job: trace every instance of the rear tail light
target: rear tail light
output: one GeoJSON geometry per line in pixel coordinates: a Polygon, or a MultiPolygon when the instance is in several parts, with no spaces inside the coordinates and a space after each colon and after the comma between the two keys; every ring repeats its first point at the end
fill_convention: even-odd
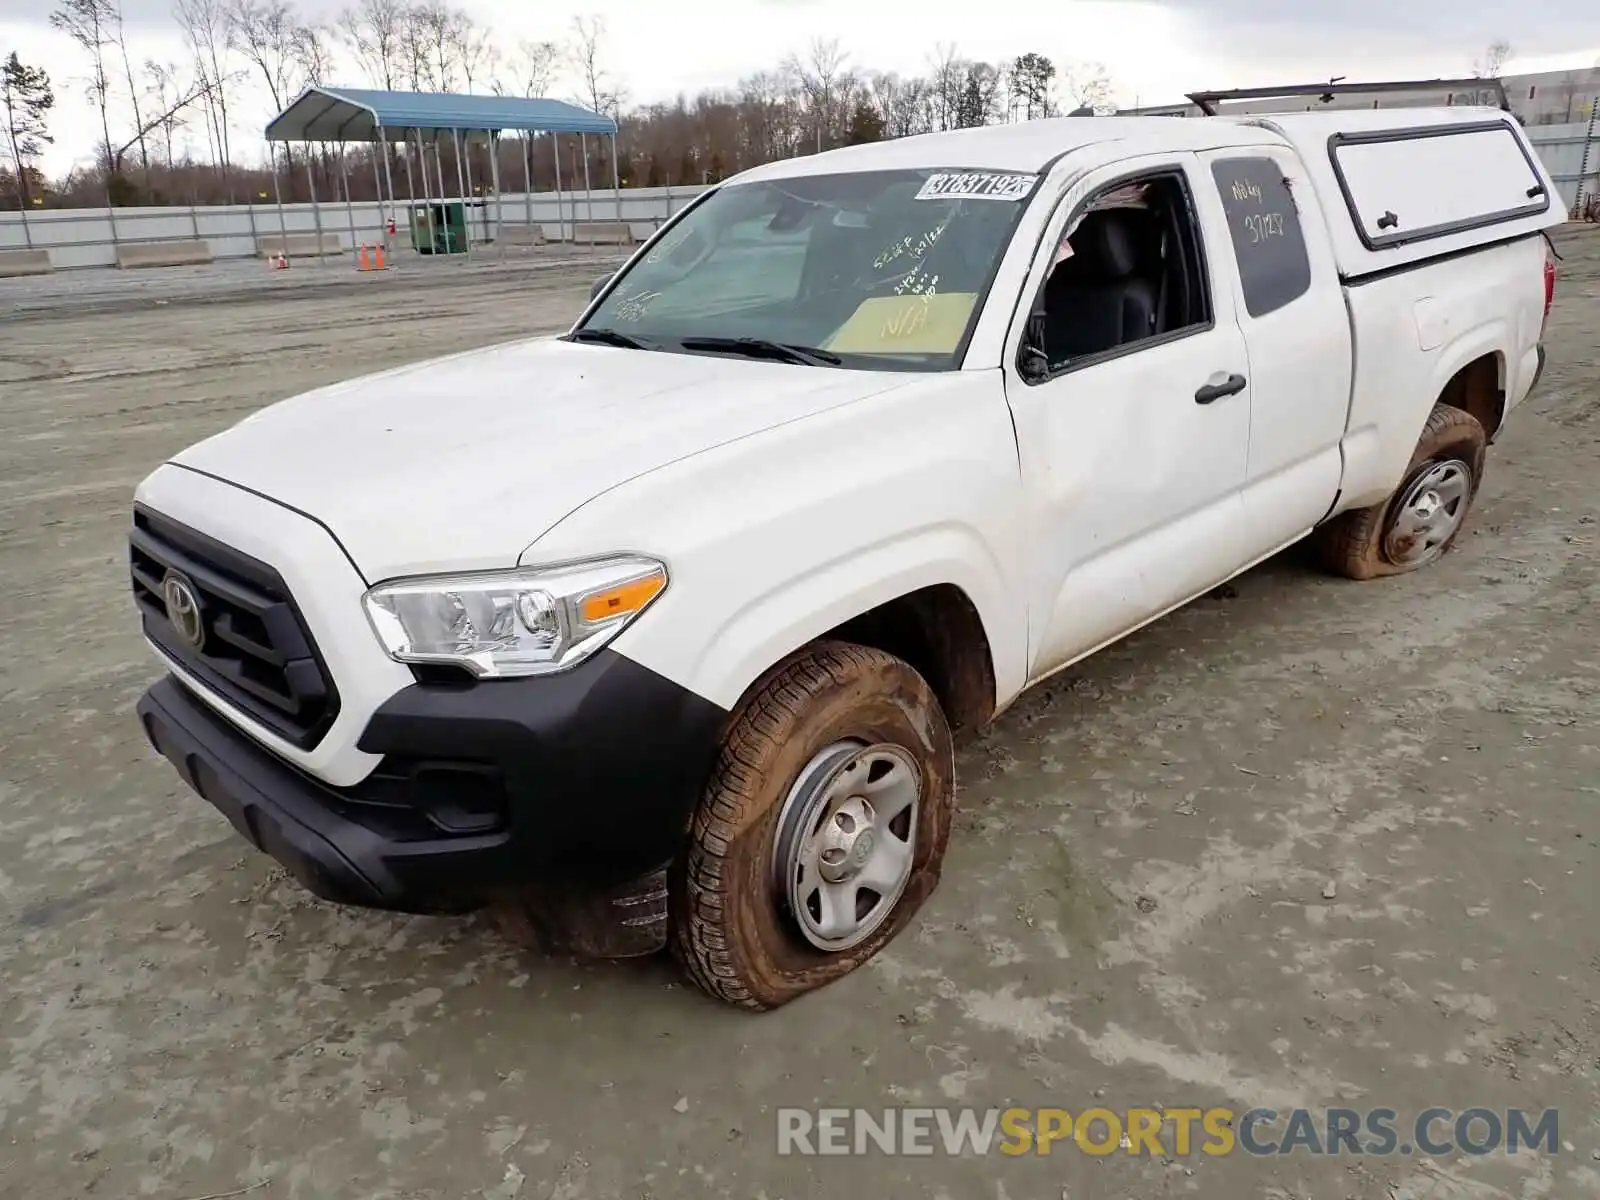
{"type": "Polygon", "coordinates": [[[1553,250],[1547,240],[1543,269],[1544,295],[1543,313],[1541,327],[1541,340],[1548,322],[1554,299],[1556,282],[1556,261],[1553,250]]]}

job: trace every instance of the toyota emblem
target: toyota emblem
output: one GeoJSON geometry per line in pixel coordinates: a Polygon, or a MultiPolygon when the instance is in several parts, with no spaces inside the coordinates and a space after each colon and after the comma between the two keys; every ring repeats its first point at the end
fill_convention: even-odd
{"type": "Polygon", "coordinates": [[[169,622],[179,637],[197,652],[203,647],[205,639],[205,628],[199,600],[192,583],[184,575],[170,570],[165,577],[162,589],[169,622]]]}

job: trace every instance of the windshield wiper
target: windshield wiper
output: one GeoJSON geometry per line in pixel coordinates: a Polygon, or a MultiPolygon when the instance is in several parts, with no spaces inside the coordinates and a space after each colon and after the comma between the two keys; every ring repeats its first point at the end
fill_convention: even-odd
{"type": "Polygon", "coordinates": [[[631,349],[648,350],[651,346],[637,338],[614,329],[601,327],[586,327],[568,334],[566,340],[574,342],[585,342],[608,345],[631,349]]]}
{"type": "Polygon", "coordinates": [[[697,336],[678,339],[684,348],[729,352],[755,358],[763,358],[804,365],[840,366],[843,361],[838,355],[819,348],[752,337],[728,337],[697,336]]]}

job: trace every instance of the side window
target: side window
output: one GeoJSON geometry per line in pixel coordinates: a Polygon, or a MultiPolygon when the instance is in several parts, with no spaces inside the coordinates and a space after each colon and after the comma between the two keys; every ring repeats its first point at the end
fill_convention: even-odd
{"type": "Polygon", "coordinates": [[[1305,293],[1311,284],[1311,271],[1304,233],[1292,191],[1280,165],[1269,157],[1241,157],[1214,161],[1212,169],[1226,215],[1241,280],[1246,309],[1252,318],[1259,318],[1285,306],[1305,293]]]}
{"type": "Polygon", "coordinates": [[[1208,326],[1211,320],[1210,296],[1189,192],[1181,170],[1171,170],[1121,181],[1094,195],[1069,225],[1054,250],[1054,258],[1031,315],[1028,334],[1029,349],[1044,356],[1051,374],[1084,359],[1126,349],[1192,328],[1208,326]]]}

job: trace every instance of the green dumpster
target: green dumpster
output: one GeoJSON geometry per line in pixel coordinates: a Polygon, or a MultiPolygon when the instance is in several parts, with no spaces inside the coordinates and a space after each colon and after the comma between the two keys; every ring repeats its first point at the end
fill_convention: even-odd
{"type": "Polygon", "coordinates": [[[411,225],[412,245],[417,252],[424,254],[452,254],[465,253],[469,244],[465,222],[465,207],[460,201],[413,205],[411,225]]]}

